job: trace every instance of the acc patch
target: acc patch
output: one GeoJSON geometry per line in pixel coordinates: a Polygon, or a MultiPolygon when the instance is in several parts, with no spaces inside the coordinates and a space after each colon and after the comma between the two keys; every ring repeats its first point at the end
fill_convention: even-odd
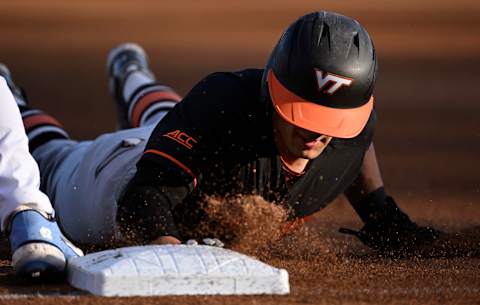
{"type": "Polygon", "coordinates": [[[175,130],[162,135],[169,138],[184,146],[189,149],[192,149],[193,147],[197,142],[194,138],[183,132],[179,130],[175,130]]]}

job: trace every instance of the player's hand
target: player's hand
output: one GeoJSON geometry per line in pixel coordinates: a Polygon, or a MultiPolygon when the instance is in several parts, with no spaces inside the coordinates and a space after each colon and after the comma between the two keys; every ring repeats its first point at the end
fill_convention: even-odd
{"type": "Polygon", "coordinates": [[[414,252],[421,248],[429,245],[439,238],[442,233],[430,227],[419,226],[411,221],[410,223],[398,224],[393,223],[389,226],[388,224],[382,225],[371,223],[366,223],[359,231],[345,228],[341,228],[339,232],[352,235],[356,237],[367,246],[375,250],[394,255],[402,255],[414,252]]]}
{"type": "Polygon", "coordinates": [[[368,222],[359,230],[355,230],[344,228],[340,228],[339,232],[355,236],[363,243],[374,250],[378,250],[385,253],[395,255],[402,255],[414,252],[418,249],[431,245],[436,240],[444,233],[429,227],[420,226],[415,223],[403,212],[397,206],[392,197],[387,196],[385,200],[385,209],[378,212],[375,218],[368,222]]]}
{"type": "Polygon", "coordinates": [[[150,244],[164,245],[169,244],[181,244],[181,241],[175,237],[171,236],[160,236],[152,241],[150,244]]]}
{"type": "Polygon", "coordinates": [[[191,239],[186,242],[187,245],[194,246],[201,244],[209,246],[223,248],[225,245],[222,241],[216,238],[203,238],[200,243],[196,240],[195,239],[191,239]]]}

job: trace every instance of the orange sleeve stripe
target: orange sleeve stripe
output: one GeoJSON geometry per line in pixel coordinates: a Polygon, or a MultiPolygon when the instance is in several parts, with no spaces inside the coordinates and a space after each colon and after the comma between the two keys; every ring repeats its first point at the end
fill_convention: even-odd
{"type": "Polygon", "coordinates": [[[23,123],[26,130],[28,130],[36,126],[41,125],[47,124],[56,126],[62,128],[62,125],[56,120],[52,117],[48,115],[44,114],[37,114],[35,115],[29,116],[24,119],[23,118],[23,123]]]}
{"type": "Polygon", "coordinates": [[[302,218],[298,218],[292,221],[286,223],[283,229],[283,232],[284,234],[291,233],[296,230],[300,228],[301,226],[305,224],[305,222],[309,221],[314,218],[312,217],[314,216],[309,215],[302,218]]]}
{"type": "Polygon", "coordinates": [[[181,168],[181,169],[187,173],[193,178],[194,188],[197,186],[197,179],[193,172],[186,166],[182,163],[173,157],[163,152],[153,149],[149,149],[144,152],[144,154],[148,154],[150,153],[158,155],[163,157],[171,161],[181,168]]]}
{"type": "Polygon", "coordinates": [[[136,103],[132,112],[132,117],[131,122],[133,127],[137,127],[139,126],[142,113],[150,106],[154,103],[161,100],[164,101],[169,101],[178,102],[182,99],[179,95],[174,92],[170,91],[157,91],[146,94],[136,103]]]}

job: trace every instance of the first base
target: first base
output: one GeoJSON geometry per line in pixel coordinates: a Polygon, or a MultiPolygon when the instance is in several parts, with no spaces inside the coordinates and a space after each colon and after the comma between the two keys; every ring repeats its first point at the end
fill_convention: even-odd
{"type": "Polygon", "coordinates": [[[275,268],[248,256],[226,249],[215,247],[195,245],[150,245],[146,246],[128,247],[94,253],[81,257],[74,258],[68,261],[68,281],[72,286],[96,295],[107,296],[149,296],[172,295],[238,295],[261,294],[289,294],[288,274],[286,270],[275,268]]]}

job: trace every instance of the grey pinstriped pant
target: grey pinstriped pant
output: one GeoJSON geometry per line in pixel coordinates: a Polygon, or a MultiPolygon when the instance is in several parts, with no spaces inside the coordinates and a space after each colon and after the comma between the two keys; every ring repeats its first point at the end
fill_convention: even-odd
{"type": "Polygon", "coordinates": [[[148,139],[155,125],[124,130],[103,135],[92,141],[79,142],[65,139],[50,141],[36,149],[33,154],[40,167],[42,189],[47,193],[53,203],[58,223],[68,237],[75,243],[92,244],[101,245],[105,240],[109,241],[116,236],[117,232],[115,222],[116,216],[117,202],[127,184],[136,173],[136,164],[142,154],[148,139]]]}

